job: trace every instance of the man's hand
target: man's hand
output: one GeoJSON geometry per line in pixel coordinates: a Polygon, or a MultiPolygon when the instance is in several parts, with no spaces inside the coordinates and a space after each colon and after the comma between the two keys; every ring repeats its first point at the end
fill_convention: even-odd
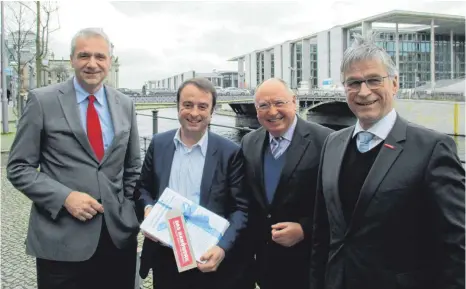
{"type": "Polygon", "coordinates": [[[145,208],[144,213],[144,219],[149,215],[153,207],[151,206],[149,206],[145,208]]]}
{"type": "Polygon", "coordinates": [[[284,223],[279,223],[272,225],[272,240],[278,244],[286,247],[290,247],[296,244],[304,239],[304,233],[300,224],[291,222],[282,222],[284,223]]]}
{"type": "MultiPolygon", "coordinates": [[[[147,218],[147,217],[150,213],[153,207],[151,206],[149,206],[145,208],[144,213],[144,219],[147,218]]],[[[159,242],[159,240],[155,238],[144,232],[143,231],[143,235],[147,238],[153,241],[154,242],[159,242]]]]}
{"type": "Polygon", "coordinates": [[[207,261],[207,262],[203,264],[198,262],[197,266],[199,270],[205,273],[208,272],[214,272],[216,271],[223,260],[225,256],[225,253],[223,249],[218,246],[215,246],[210,249],[203,255],[201,257],[201,261],[207,261]]]}
{"type": "Polygon", "coordinates": [[[65,201],[64,206],[71,215],[76,218],[84,222],[84,221],[92,219],[98,212],[103,213],[104,209],[102,205],[95,199],[89,195],[81,192],[73,191],[68,196],[65,201]]]}

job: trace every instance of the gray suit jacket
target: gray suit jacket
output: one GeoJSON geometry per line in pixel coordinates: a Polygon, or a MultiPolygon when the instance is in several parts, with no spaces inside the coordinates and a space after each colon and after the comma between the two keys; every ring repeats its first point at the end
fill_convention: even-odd
{"type": "Polygon", "coordinates": [[[33,90],[29,94],[27,104],[19,122],[17,134],[11,149],[7,170],[8,178],[13,185],[33,201],[26,243],[26,253],[39,258],[61,261],[81,261],[89,259],[96,250],[104,217],[112,240],[118,248],[123,248],[131,242],[135,242],[139,224],[135,212],[133,193],[141,168],[139,139],[134,106],[130,98],[110,87],[105,86],[108,104],[114,128],[114,137],[101,162],[97,160],[82,126],[80,120],[73,82],[71,81],[33,90]],[[75,218],[63,207],[65,200],[71,191],[86,192],[103,204],[104,213],[97,215],[89,221],[82,222],[75,218]]]}
{"type": "Polygon", "coordinates": [[[353,126],[331,134],[327,139],[322,152],[316,196],[311,274],[311,288],[320,289],[374,289],[408,288],[413,289],[455,289],[464,288],[465,260],[464,244],[465,240],[465,172],[456,153],[456,145],[452,138],[434,131],[410,123],[398,116],[394,126],[385,141],[361,189],[360,194],[349,223],[345,222],[339,191],[340,172],[347,148],[352,138],[353,126]]]}

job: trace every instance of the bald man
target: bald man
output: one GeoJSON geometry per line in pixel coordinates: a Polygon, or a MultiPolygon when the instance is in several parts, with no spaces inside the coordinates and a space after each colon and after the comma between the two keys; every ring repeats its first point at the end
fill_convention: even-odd
{"type": "Polygon", "coordinates": [[[325,140],[332,130],[317,124],[303,120],[296,113],[296,96],[283,80],[274,78],[262,83],[256,90],[255,103],[258,119],[262,127],[246,135],[242,141],[242,148],[245,159],[246,173],[246,180],[252,196],[249,213],[249,232],[255,255],[255,277],[261,289],[286,288],[309,289],[312,222],[317,175],[321,150],[325,140]]]}

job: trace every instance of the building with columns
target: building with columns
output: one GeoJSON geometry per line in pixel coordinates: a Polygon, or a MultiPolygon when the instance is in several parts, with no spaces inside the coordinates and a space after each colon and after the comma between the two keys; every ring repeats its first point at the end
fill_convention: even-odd
{"type": "Polygon", "coordinates": [[[366,35],[375,32],[377,44],[385,49],[395,62],[399,71],[401,88],[413,88],[428,83],[434,88],[436,80],[461,78],[465,78],[465,17],[461,16],[437,14],[395,10],[350,23],[288,41],[229,59],[238,63],[238,87],[254,88],[267,78],[278,77],[283,79],[294,89],[298,88],[301,82],[307,82],[310,88],[333,87],[342,87],[340,76],[340,66],[344,51],[351,45],[354,33],[366,35]]]}

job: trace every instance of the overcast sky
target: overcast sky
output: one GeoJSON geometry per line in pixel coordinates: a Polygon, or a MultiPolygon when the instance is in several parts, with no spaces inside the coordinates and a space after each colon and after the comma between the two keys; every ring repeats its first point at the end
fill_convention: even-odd
{"type": "Polygon", "coordinates": [[[69,58],[70,42],[74,33],[85,27],[102,27],[109,36],[115,47],[114,53],[120,59],[120,87],[141,88],[145,81],[159,79],[190,70],[201,72],[209,72],[213,70],[237,69],[237,63],[226,61],[230,58],[305,35],[395,9],[446,14],[463,14],[466,9],[466,1],[436,1],[426,2],[402,0],[354,1],[332,1],[328,0],[295,2],[290,1],[274,2],[259,1],[255,2],[236,1],[229,2],[107,2],[95,0],[91,2],[79,1],[63,1],[59,3],[59,19],[60,29],[52,34],[50,45],[57,58],[69,58]]]}

